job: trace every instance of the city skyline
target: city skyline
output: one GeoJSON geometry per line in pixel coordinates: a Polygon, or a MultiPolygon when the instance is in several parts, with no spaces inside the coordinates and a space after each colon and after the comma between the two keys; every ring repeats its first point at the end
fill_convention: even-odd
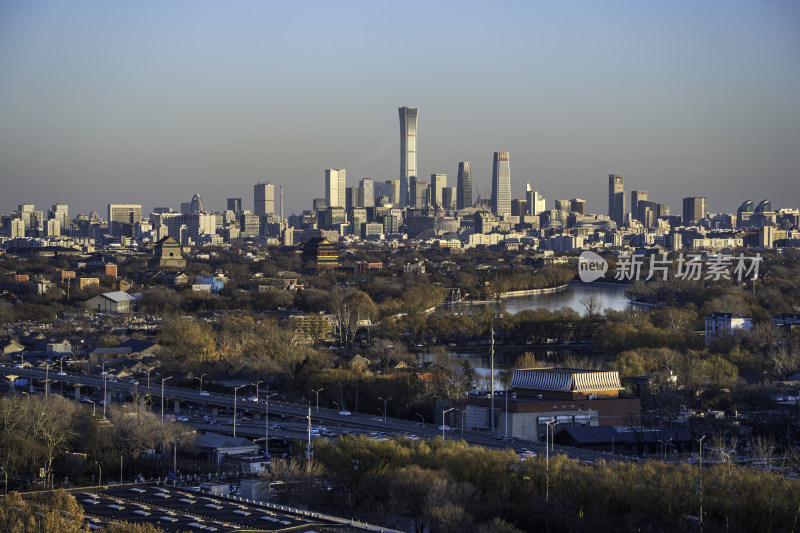
{"type": "Polygon", "coordinates": [[[709,197],[708,212],[733,212],[742,201],[772,199],[777,208],[800,205],[796,182],[800,174],[800,114],[799,7],[791,3],[671,3],[668,7],[621,4],[583,5],[578,9],[542,4],[508,3],[509,24],[501,40],[482,29],[493,8],[463,5],[455,9],[412,3],[418,23],[408,40],[388,7],[349,3],[309,8],[243,2],[235,10],[208,2],[123,5],[88,2],[82,10],[52,2],[0,6],[0,181],[9,200],[0,204],[0,213],[10,213],[19,203],[69,204],[71,213],[103,212],[107,203],[142,203],[144,213],[164,204],[177,208],[198,192],[209,210],[223,210],[229,197],[243,197],[243,208],[252,210],[250,191],[254,183],[266,181],[285,187],[286,214],[299,213],[325,192],[318,176],[325,168],[346,168],[353,182],[397,180],[397,118],[393,110],[403,105],[418,106],[424,117],[417,133],[417,177],[441,173],[457,176],[458,161],[471,161],[473,191],[484,198],[491,185],[491,154],[497,146],[516,154],[510,198],[524,198],[526,182],[548,199],[584,197],[590,212],[603,213],[607,192],[599,179],[613,171],[625,175],[629,190],[642,190],[677,211],[684,197],[709,197]],[[502,85],[479,73],[485,64],[506,75],[502,85]],[[320,87],[319,79],[334,76],[349,83],[320,87]],[[398,69],[410,74],[413,82],[397,83],[398,69]],[[474,36],[468,44],[458,37],[465,28],[474,36]],[[285,28],[274,20],[297,21],[285,28]]]}

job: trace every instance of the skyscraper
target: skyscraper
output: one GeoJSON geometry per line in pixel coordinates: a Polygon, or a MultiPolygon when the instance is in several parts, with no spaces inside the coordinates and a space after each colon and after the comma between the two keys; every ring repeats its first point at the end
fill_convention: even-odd
{"type": "Polygon", "coordinates": [[[199,194],[195,193],[190,202],[190,206],[189,211],[190,213],[194,213],[203,211],[203,207],[202,200],[199,194]]]}
{"type": "Polygon", "coordinates": [[[237,217],[241,215],[242,211],[242,198],[227,198],[227,209],[234,212],[237,217]]]}
{"type": "Polygon", "coordinates": [[[141,204],[108,204],[108,231],[111,236],[133,236],[134,232],[134,225],[142,221],[141,212],[141,204]]]}
{"type": "Polygon", "coordinates": [[[438,173],[436,174],[431,174],[431,205],[435,207],[441,207],[444,205],[443,198],[443,191],[447,184],[447,175],[442,173],[438,173]]]}
{"type": "Polygon", "coordinates": [[[361,179],[358,191],[358,202],[360,207],[375,207],[375,193],[373,180],[369,179],[361,179]]]}
{"type": "Polygon", "coordinates": [[[533,190],[528,182],[526,185],[526,202],[529,216],[535,216],[540,214],[546,210],[545,204],[545,200],[541,194],[533,190]]]}
{"type": "Polygon", "coordinates": [[[69,233],[71,222],[68,212],[68,205],[64,204],[53,204],[49,213],[49,218],[59,222],[62,234],[69,233]]]}
{"type": "Polygon", "coordinates": [[[457,189],[457,195],[456,206],[458,210],[473,207],[472,193],[471,172],[470,162],[459,162],[458,168],[457,189]]]}
{"type": "Polygon", "coordinates": [[[509,152],[495,152],[493,158],[492,190],[491,203],[492,212],[498,216],[511,213],[510,180],[509,152]]]}
{"type": "Polygon", "coordinates": [[[401,158],[400,167],[400,207],[404,207],[410,204],[409,199],[409,187],[411,179],[417,177],[417,159],[416,146],[417,126],[418,108],[414,107],[399,107],[400,131],[400,154],[401,158]]]}
{"type": "Polygon", "coordinates": [[[274,185],[268,183],[259,183],[254,186],[254,214],[264,217],[265,216],[275,214],[275,194],[274,185]]]}
{"type": "Polygon", "coordinates": [[[631,193],[631,199],[630,210],[632,218],[636,219],[643,223],[645,222],[639,218],[639,214],[638,203],[641,201],[648,201],[648,191],[640,190],[632,190],[631,193]]]}
{"type": "Polygon", "coordinates": [[[687,197],[683,199],[683,221],[684,225],[690,225],[698,222],[707,216],[707,197],[687,197]]]}
{"type": "Polygon", "coordinates": [[[339,207],[346,208],[346,203],[345,191],[346,185],[346,169],[325,169],[325,198],[328,207],[339,207]]]}
{"type": "Polygon", "coordinates": [[[619,227],[623,226],[625,217],[624,175],[610,174],[609,177],[609,216],[619,227]]]}
{"type": "Polygon", "coordinates": [[[401,193],[401,189],[400,180],[387,180],[386,182],[390,187],[390,195],[389,197],[391,202],[394,206],[398,206],[400,201],[401,193]]]}
{"type": "Polygon", "coordinates": [[[580,214],[581,215],[586,215],[586,201],[580,198],[576,198],[571,200],[571,212],[580,214]]]}

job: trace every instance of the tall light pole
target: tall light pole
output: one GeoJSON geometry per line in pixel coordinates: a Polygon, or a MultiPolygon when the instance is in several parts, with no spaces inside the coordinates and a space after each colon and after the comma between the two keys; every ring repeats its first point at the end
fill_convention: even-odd
{"type": "Polygon", "coordinates": [[[455,410],[455,407],[445,410],[443,410],[442,415],[442,431],[443,441],[446,440],[445,429],[445,414],[449,412],[455,410]]]}
{"type": "Polygon", "coordinates": [[[259,385],[265,381],[261,380],[255,383],[251,383],[252,386],[253,384],[256,388],[256,402],[258,405],[259,401],[259,385]]]}
{"type": "Polygon", "coordinates": [[[319,392],[320,392],[325,389],[321,388],[317,390],[312,390],[316,395],[316,411],[318,414],[319,404],[319,392]]]}
{"type": "Polygon", "coordinates": [[[391,400],[392,398],[387,399],[383,400],[385,399],[379,397],[379,400],[384,402],[384,409],[383,411],[384,417],[383,421],[385,425],[386,424],[387,412],[387,402],[391,400]]]}
{"type": "Polygon", "coordinates": [[[421,427],[424,427],[424,416],[421,414],[418,413],[415,415],[421,418],[421,427]]]}
{"type": "Polygon", "coordinates": [[[50,392],[49,381],[49,372],[50,364],[45,362],[46,366],[46,370],[45,389],[45,403],[47,400],[50,392]]]}
{"type": "Polygon", "coordinates": [[[100,464],[95,459],[95,464],[97,465],[99,470],[98,485],[102,485],[102,468],[100,464]]]}
{"type": "Polygon", "coordinates": [[[90,400],[88,400],[93,406],[93,417],[97,416],[96,415],[96,403],[94,401],[90,400]]]}
{"type": "Polygon", "coordinates": [[[491,428],[491,432],[494,433],[495,429],[495,418],[494,395],[494,331],[492,325],[491,332],[491,340],[490,363],[490,377],[491,381],[490,390],[490,398],[491,428]]]}
{"type": "Polygon", "coordinates": [[[269,402],[270,398],[278,394],[277,392],[272,394],[268,394],[265,401],[266,406],[265,419],[265,454],[266,458],[269,458],[269,402]]]}
{"type": "Polygon", "coordinates": [[[161,385],[161,420],[163,426],[164,414],[164,395],[165,397],[164,386],[165,382],[173,377],[174,376],[170,376],[166,378],[162,378],[161,385]]]}
{"type": "Polygon", "coordinates": [[[558,424],[557,419],[553,418],[552,420],[546,422],[546,502],[548,515],[549,517],[549,449],[549,435],[551,431],[551,423],[553,426],[553,432],[556,424],[558,424]]]}
{"type": "Polygon", "coordinates": [[[145,371],[147,375],[147,386],[149,392],[150,386],[150,375],[151,371],[149,370],[145,370],[145,371]]]}
{"type": "Polygon", "coordinates": [[[203,373],[199,378],[195,377],[195,379],[199,379],[200,383],[200,391],[202,394],[203,390],[203,377],[207,375],[207,373],[203,373]]]}
{"type": "MultiPolygon", "coordinates": [[[[107,372],[103,369],[102,373],[104,378],[104,387],[103,410],[103,417],[105,420],[106,416],[106,409],[108,401],[107,390],[107,372]]],[[[162,405],[162,419],[163,417],[163,403],[162,405]]]]}
{"type": "Polygon", "coordinates": [[[508,404],[509,390],[507,385],[505,393],[505,437],[508,438],[508,404]]]}
{"type": "Polygon", "coordinates": [[[236,436],[237,408],[237,393],[239,389],[244,387],[247,385],[241,385],[237,387],[234,387],[234,402],[233,425],[233,437],[235,438],[236,436]]]}
{"type": "Polygon", "coordinates": [[[703,487],[703,440],[707,437],[704,435],[699,438],[699,519],[700,531],[704,530],[703,529],[703,498],[704,494],[703,487]]]}

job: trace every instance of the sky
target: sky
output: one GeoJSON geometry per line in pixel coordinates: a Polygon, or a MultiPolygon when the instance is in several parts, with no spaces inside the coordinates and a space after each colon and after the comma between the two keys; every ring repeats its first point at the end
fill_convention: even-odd
{"type": "Polygon", "coordinates": [[[7,0],[0,5],[0,211],[7,214],[24,202],[45,210],[54,203],[68,203],[71,216],[96,210],[105,216],[107,203],[141,203],[145,213],[157,205],[178,208],[199,192],[206,209],[224,211],[227,197],[242,197],[245,209],[253,209],[253,184],[266,181],[283,186],[286,215],[310,209],[314,198],[324,197],[324,168],[346,168],[348,187],[363,179],[398,179],[400,162],[398,106],[418,107],[418,169],[422,179],[443,171],[455,187],[459,161],[471,161],[475,193],[485,198],[490,190],[493,151],[510,152],[512,197],[523,198],[526,182],[544,195],[550,209],[555,199],[585,198],[590,212],[607,213],[608,174],[625,174],[626,203],[632,189],[648,189],[650,200],[667,204],[679,215],[684,196],[708,196],[709,212],[734,212],[742,201],[771,199],[774,208],[800,208],[800,3],[793,0],[709,1],[422,2],[138,0],[132,3],[101,0],[7,0]]]}

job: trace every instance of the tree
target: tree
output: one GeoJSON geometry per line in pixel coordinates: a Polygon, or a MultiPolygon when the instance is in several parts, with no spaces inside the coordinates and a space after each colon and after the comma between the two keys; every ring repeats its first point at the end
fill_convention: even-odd
{"type": "Polygon", "coordinates": [[[212,327],[208,324],[192,319],[177,318],[164,321],[158,337],[159,341],[167,350],[171,352],[181,361],[191,363],[206,362],[214,359],[216,355],[216,340],[212,327]]]}
{"type": "Polygon", "coordinates": [[[0,523],[4,532],[13,533],[71,533],[88,532],[89,530],[83,519],[84,511],[71,494],[63,490],[35,494],[24,500],[18,492],[13,492],[0,499],[0,523]]]}

